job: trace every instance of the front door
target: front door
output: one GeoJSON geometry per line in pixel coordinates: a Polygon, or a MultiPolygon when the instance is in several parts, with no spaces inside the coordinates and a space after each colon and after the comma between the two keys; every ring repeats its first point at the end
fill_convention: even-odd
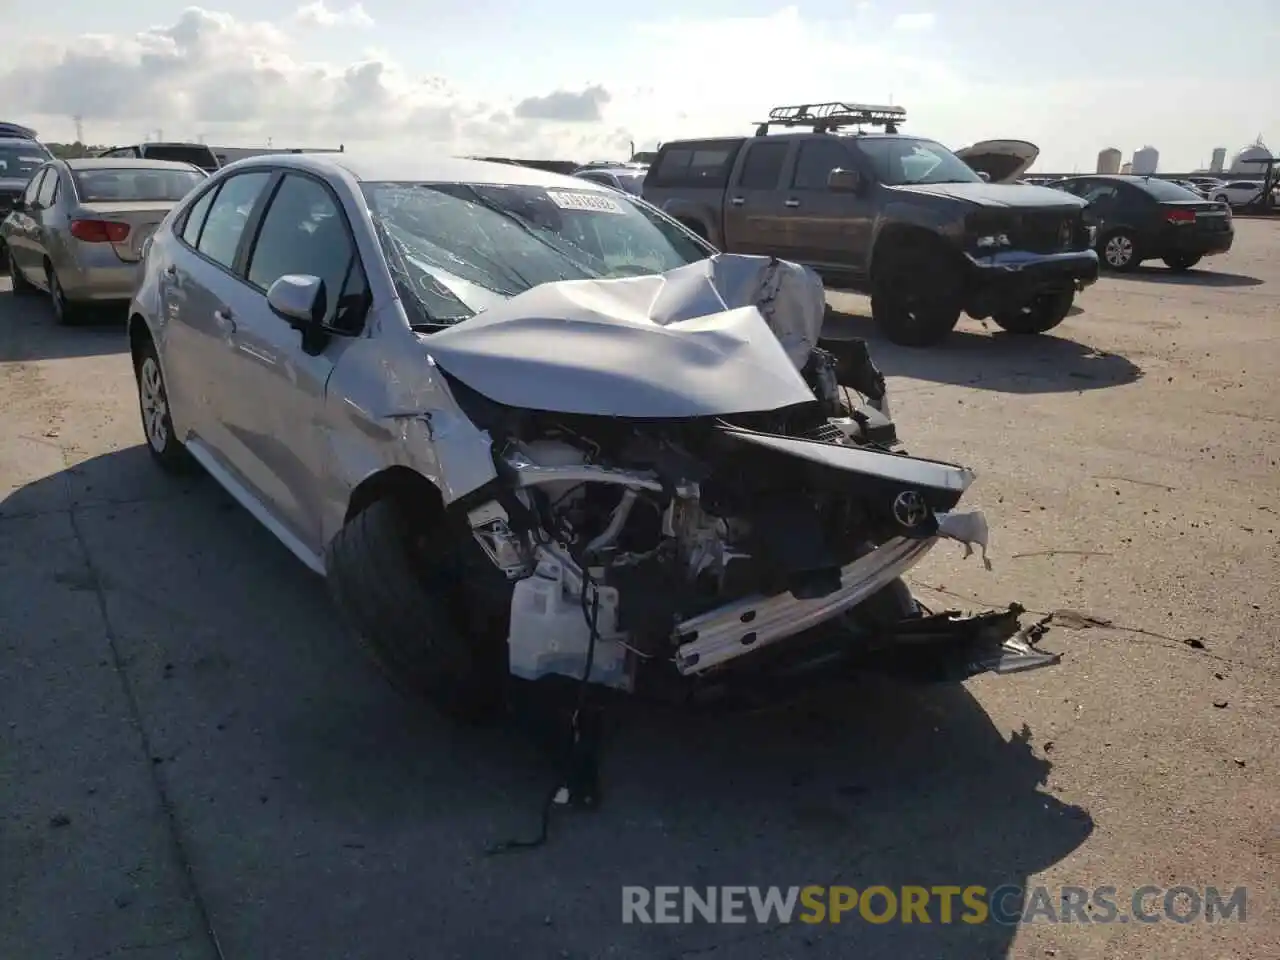
{"type": "Polygon", "coordinates": [[[236,465],[276,517],[313,552],[321,550],[321,485],[325,470],[325,443],[321,425],[327,382],[338,358],[360,328],[367,299],[367,284],[345,213],[336,195],[323,180],[298,172],[285,173],[270,198],[248,256],[245,273],[252,303],[239,312],[232,337],[236,387],[240,401],[226,403],[230,418],[226,428],[234,435],[243,462],[236,465]],[[324,327],[335,332],[325,341],[305,350],[301,334],[268,307],[266,295],[274,281],[288,274],[315,276],[323,281],[325,293],[324,327]]]}
{"type": "Polygon", "coordinates": [[[862,170],[846,143],[829,136],[816,136],[801,141],[788,185],[783,194],[788,220],[789,258],[812,265],[825,273],[857,275],[863,270],[872,227],[870,203],[864,195],[831,191],[827,179],[834,169],[862,170]]]}
{"type": "Polygon", "coordinates": [[[14,262],[28,279],[36,279],[32,271],[41,263],[35,251],[39,227],[38,197],[43,184],[48,177],[57,177],[52,168],[47,166],[37,171],[27,184],[19,205],[11,215],[7,244],[12,255],[14,262]]]}

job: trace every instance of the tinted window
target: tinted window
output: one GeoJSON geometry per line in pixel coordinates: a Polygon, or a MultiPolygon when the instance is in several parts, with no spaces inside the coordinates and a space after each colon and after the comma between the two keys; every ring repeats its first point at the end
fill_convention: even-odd
{"type": "MultiPolygon", "coordinates": [[[[325,321],[332,326],[344,304],[344,292],[349,286],[347,277],[360,271],[359,261],[343,215],[329,191],[317,181],[305,176],[289,175],[283,178],[266,209],[250,260],[247,279],[264,292],[281,276],[292,274],[316,276],[324,282],[327,303],[325,321]]],[[[364,293],[363,281],[357,281],[358,293],[364,293]]]]}
{"type": "Polygon", "coordinates": [[[1184,186],[1173,182],[1153,178],[1145,182],[1142,188],[1148,195],[1160,201],[1175,201],[1198,200],[1202,199],[1198,194],[1184,186]]]}
{"type": "Polygon", "coordinates": [[[211,206],[197,245],[198,250],[213,261],[229,268],[234,264],[236,251],[248,219],[260,194],[270,178],[270,173],[264,171],[236,175],[225,181],[211,206]]]}
{"type": "Polygon", "coordinates": [[[51,206],[57,195],[57,190],[60,178],[56,170],[51,168],[42,182],[36,199],[42,208],[51,206]]]}
{"type": "Polygon", "coordinates": [[[1118,195],[1117,187],[1111,182],[1086,182],[1074,192],[1088,203],[1097,204],[1109,203],[1114,201],[1118,195]]]}
{"type": "Polygon", "coordinates": [[[801,146],[797,160],[792,186],[799,190],[826,190],[828,178],[831,171],[837,168],[852,169],[853,165],[847,149],[837,141],[823,138],[805,141],[801,146]]]}
{"type": "Polygon", "coordinates": [[[215,187],[204,193],[188,211],[181,233],[183,241],[193,247],[197,246],[199,236],[210,206],[219,189],[215,187]]]}
{"type": "Polygon", "coordinates": [[[82,169],[73,173],[80,200],[87,203],[132,201],[139,202],[175,202],[181,199],[205,178],[194,170],[155,168],[82,169]]]}
{"type": "Polygon", "coordinates": [[[49,175],[49,170],[43,170],[31,179],[26,188],[23,195],[23,202],[29,205],[34,202],[41,188],[44,178],[49,175]]]}
{"type": "Polygon", "coordinates": [[[51,156],[43,146],[32,141],[19,143],[7,142],[0,145],[0,177],[7,179],[17,179],[24,180],[32,176],[39,167],[50,160],[51,156]]]}
{"type": "Polygon", "coordinates": [[[660,186],[708,187],[724,186],[727,182],[729,169],[736,154],[738,144],[703,143],[685,145],[664,151],[654,171],[653,184],[660,186]]]}
{"type": "Polygon", "coordinates": [[[782,141],[773,142],[754,142],[749,146],[739,179],[739,186],[745,189],[772,189],[778,186],[781,172],[789,147],[789,143],[782,141]]]}
{"type": "Polygon", "coordinates": [[[145,149],[145,156],[151,159],[192,163],[206,170],[218,170],[218,164],[215,156],[209,147],[196,145],[148,145],[145,149]]]}

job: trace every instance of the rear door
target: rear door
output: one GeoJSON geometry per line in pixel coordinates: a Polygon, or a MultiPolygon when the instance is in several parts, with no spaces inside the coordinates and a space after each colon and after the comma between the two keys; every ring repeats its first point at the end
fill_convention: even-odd
{"type": "Polygon", "coordinates": [[[240,173],[221,181],[215,193],[200,198],[183,225],[174,257],[167,271],[164,296],[172,329],[170,336],[172,354],[180,359],[179,371],[198,398],[191,423],[211,455],[234,474],[247,457],[243,440],[232,430],[233,418],[226,406],[235,396],[234,336],[238,319],[256,303],[253,291],[236,271],[243,256],[249,223],[260,207],[273,172],[265,168],[240,173]]]}
{"type": "Polygon", "coordinates": [[[320,551],[321,484],[326,446],[321,431],[325,388],[338,356],[361,330],[369,296],[366,278],[345,213],[333,189],[321,179],[292,170],[282,176],[274,188],[247,255],[245,274],[249,291],[243,310],[239,308],[232,337],[231,370],[218,406],[227,412],[227,430],[236,436],[243,459],[236,464],[246,481],[276,518],[313,552],[320,551]],[[301,334],[269,309],[265,295],[275,281],[286,274],[313,275],[323,280],[327,304],[325,326],[336,333],[316,352],[304,351],[301,334]]]}
{"type": "Polygon", "coordinates": [[[726,191],[723,218],[726,247],[740,253],[766,255],[780,253],[786,246],[786,214],[790,211],[783,205],[782,176],[792,148],[793,139],[760,137],[747,142],[744,155],[737,166],[735,180],[726,191]]]}
{"type": "Polygon", "coordinates": [[[815,135],[801,140],[790,171],[789,184],[783,193],[786,216],[787,257],[826,271],[858,275],[864,271],[872,223],[871,203],[868,197],[830,191],[827,178],[834,169],[866,171],[847,144],[837,137],[826,135],[815,135]]]}
{"type": "Polygon", "coordinates": [[[44,259],[58,252],[59,237],[57,232],[60,220],[57,202],[65,193],[58,170],[51,166],[40,185],[36,198],[37,209],[32,212],[33,226],[31,252],[33,274],[44,283],[44,259]]]}

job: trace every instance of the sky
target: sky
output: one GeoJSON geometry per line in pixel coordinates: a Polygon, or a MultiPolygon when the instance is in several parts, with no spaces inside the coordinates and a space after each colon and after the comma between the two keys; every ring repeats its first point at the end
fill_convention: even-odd
{"type": "Polygon", "coordinates": [[[0,0],[6,38],[0,69],[0,119],[33,125],[47,141],[73,141],[79,115],[87,143],[124,144],[159,135],[223,145],[329,147],[380,153],[442,152],[579,160],[618,158],[674,138],[749,133],[771,106],[829,100],[901,104],[909,115],[902,132],[931,137],[954,149],[991,137],[1030,140],[1042,149],[1035,169],[1050,172],[1092,171],[1099,149],[1157,147],[1163,171],[1184,172],[1205,166],[1216,145],[1233,154],[1259,136],[1280,151],[1280,22],[1273,0],[1236,0],[1222,16],[1184,0],[1076,0],[1048,6],[979,0],[817,0],[646,0],[637,4],[576,0],[361,0],[204,0],[205,7],[151,0],[106,5],[99,0],[0,0]]]}

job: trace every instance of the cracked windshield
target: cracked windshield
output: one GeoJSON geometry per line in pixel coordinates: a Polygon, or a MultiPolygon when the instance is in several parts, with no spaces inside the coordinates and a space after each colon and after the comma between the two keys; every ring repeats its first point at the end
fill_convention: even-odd
{"type": "Polygon", "coordinates": [[[544,283],[564,280],[629,277],[659,273],[705,258],[707,252],[667,219],[618,193],[513,185],[372,183],[363,188],[394,277],[420,314],[414,325],[428,328],[456,322],[476,314],[494,303],[544,283]]]}

